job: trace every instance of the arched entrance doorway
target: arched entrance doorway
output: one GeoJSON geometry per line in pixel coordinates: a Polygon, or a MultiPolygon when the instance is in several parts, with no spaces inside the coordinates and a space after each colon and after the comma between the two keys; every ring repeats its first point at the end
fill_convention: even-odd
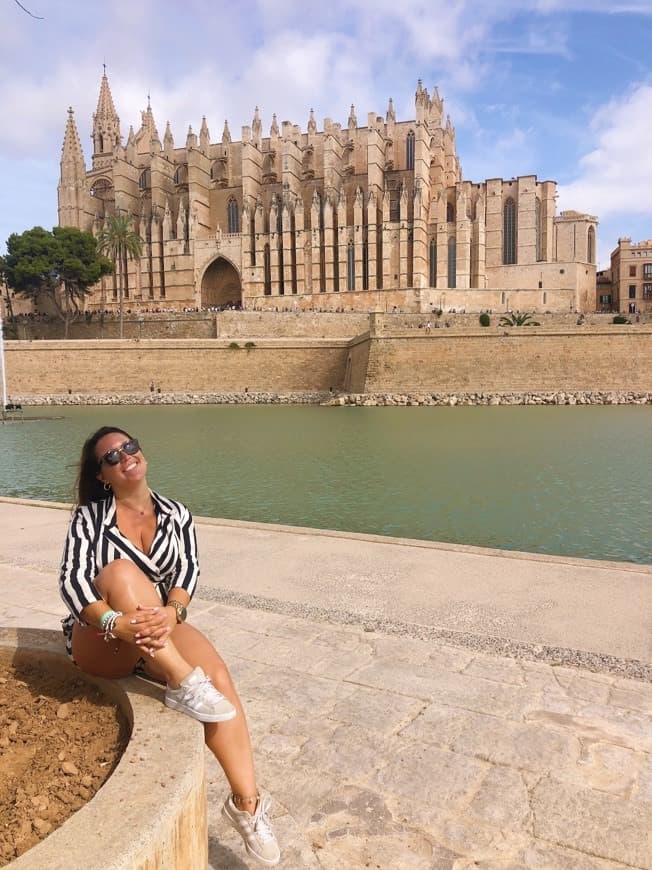
{"type": "Polygon", "coordinates": [[[209,265],[202,278],[201,291],[201,307],[223,307],[229,305],[241,306],[242,300],[242,289],[239,274],[235,267],[226,259],[219,257],[209,265]]]}

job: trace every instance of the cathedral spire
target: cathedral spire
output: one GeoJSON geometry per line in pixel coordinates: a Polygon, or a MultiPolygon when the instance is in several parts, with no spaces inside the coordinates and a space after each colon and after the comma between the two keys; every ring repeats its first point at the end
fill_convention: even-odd
{"type": "Polygon", "coordinates": [[[316,132],[317,127],[313,108],[311,108],[307,127],[308,133],[313,134],[316,132]]]}
{"type": "Polygon", "coordinates": [[[205,116],[202,116],[202,121],[199,138],[200,143],[200,147],[202,151],[206,152],[210,144],[210,135],[205,116]]]}
{"type": "Polygon", "coordinates": [[[259,107],[256,105],[254,116],[252,122],[252,138],[255,145],[260,145],[262,132],[262,123],[260,115],[259,107]]]}
{"type": "Polygon", "coordinates": [[[386,115],[386,122],[395,122],[396,118],[394,106],[392,96],[389,99],[388,107],[386,115]]]}
{"type": "Polygon", "coordinates": [[[101,82],[96,112],[93,116],[93,130],[92,134],[93,146],[93,169],[100,168],[108,165],[108,160],[112,155],[114,147],[120,145],[121,139],[119,118],[115,109],[106,71],[104,71],[101,82]]]}
{"type": "Polygon", "coordinates": [[[86,168],[82,148],[77,129],[72,108],[69,108],[60,164],[60,179],[58,187],[58,201],[59,225],[80,227],[82,203],[80,197],[86,173],[86,168]]]}
{"type": "Polygon", "coordinates": [[[357,118],[355,112],[355,108],[353,104],[351,104],[350,112],[348,120],[348,129],[355,129],[357,126],[357,118]]]}
{"type": "Polygon", "coordinates": [[[231,136],[229,127],[227,119],[225,120],[224,125],[222,136],[222,144],[225,145],[231,143],[231,136]]]}
{"type": "Polygon", "coordinates": [[[147,106],[146,110],[141,113],[142,121],[140,130],[136,137],[139,145],[139,153],[147,153],[156,151],[160,151],[162,147],[151,106],[150,96],[148,92],[147,106]]]}
{"type": "Polygon", "coordinates": [[[74,113],[71,106],[68,110],[68,115],[62,150],[61,163],[62,174],[64,169],[68,170],[72,169],[83,174],[87,171],[86,170],[82,147],[74,118],[74,113]]]}

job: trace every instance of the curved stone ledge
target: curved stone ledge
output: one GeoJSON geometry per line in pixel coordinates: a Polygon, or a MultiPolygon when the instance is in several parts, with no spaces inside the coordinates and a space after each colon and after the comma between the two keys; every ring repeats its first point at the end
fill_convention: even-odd
{"type": "Polygon", "coordinates": [[[207,867],[208,859],[203,731],[200,724],[163,707],[159,690],[136,678],[112,681],[88,677],[76,669],[63,651],[60,636],[54,631],[20,629],[0,629],[0,650],[8,651],[14,661],[27,657],[67,670],[95,684],[124,711],[133,726],[130,740],[114,772],[91,800],[44,840],[10,864],[12,870],[80,870],[100,866],[105,870],[166,870],[207,867]]]}

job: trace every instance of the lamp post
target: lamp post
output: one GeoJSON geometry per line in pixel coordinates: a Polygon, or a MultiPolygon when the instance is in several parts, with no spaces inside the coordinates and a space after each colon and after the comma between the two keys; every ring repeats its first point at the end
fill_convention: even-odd
{"type": "Polygon", "coordinates": [[[3,322],[1,309],[0,311],[0,366],[2,370],[2,406],[3,420],[4,418],[4,414],[7,404],[7,396],[6,381],[5,364],[4,345],[3,322]]]}

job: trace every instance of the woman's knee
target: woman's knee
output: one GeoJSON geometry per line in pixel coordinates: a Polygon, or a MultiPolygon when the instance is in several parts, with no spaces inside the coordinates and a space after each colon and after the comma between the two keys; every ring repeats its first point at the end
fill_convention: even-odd
{"type": "Polygon", "coordinates": [[[126,559],[116,559],[105,566],[94,579],[94,584],[102,596],[107,600],[110,594],[123,593],[137,590],[141,593],[153,595],[158,601],[158,596],[153,585],[146,575],[132,562],[126,559]]]}

